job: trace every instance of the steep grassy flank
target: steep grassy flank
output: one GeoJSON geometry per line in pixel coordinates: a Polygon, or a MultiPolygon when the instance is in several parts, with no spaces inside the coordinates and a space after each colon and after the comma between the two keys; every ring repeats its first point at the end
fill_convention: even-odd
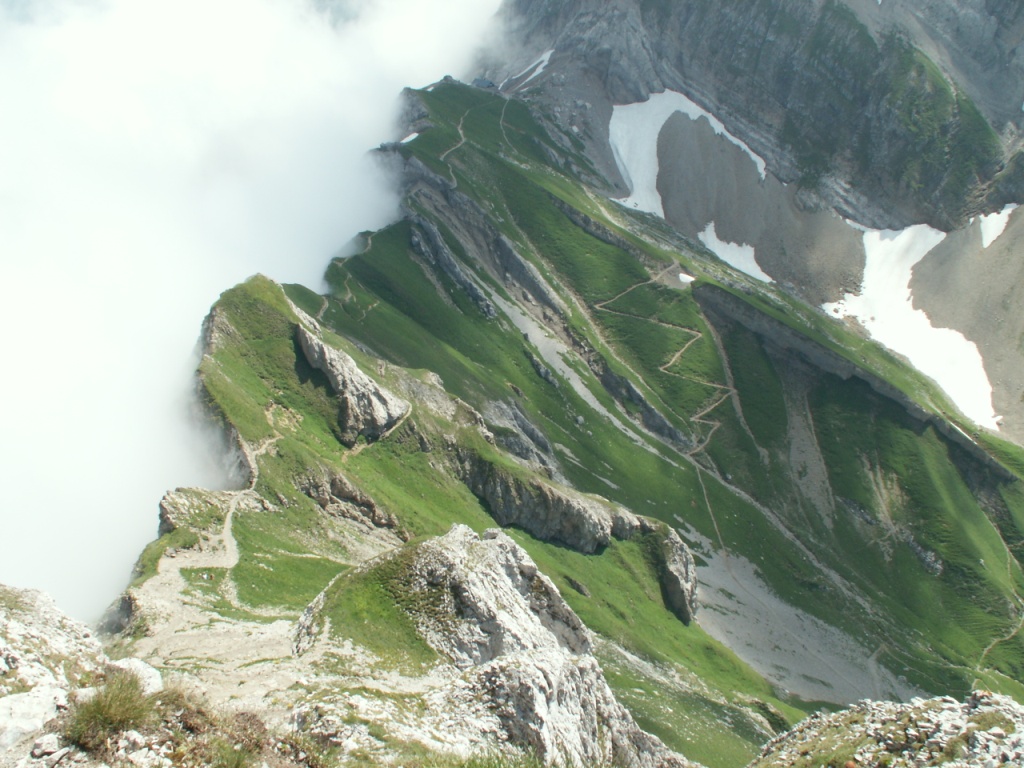
{"type": "Polygon", "coordinates": [[[323,612],[335,634],[349,639],[377,655],[380,664],[412,674],[422,673],[440,659],[417,633],[410,609],[424,607],[410,604],[414,597],[406,587],[409,581],[407,576],[412,550],[405,549],[392,556],[345,575],[332,585],[326,594],[323,612]]]}
{"type": "MultiPolygon", "coordinates": [[[[832,498],[818,510],[790,461],[789,417],[779,359],[756,334],[735,324],[713,327],[690,289],[660,284],[655,278],[677,260],[705,280],[725,270],[696,250],[672,254],[614,222],[574,179],[549,165],[545,151],[558,149],[523,105],[450,83],[423,95],[435,126],[398,151],[421,160],[492,214],[494,225],[552,284],[569,308],[564,319],[534,311],[563,342],[584,392],[559,375],[542,377],[531,361],[544,357],[505,316],[487,319],[454,281],[422,260],[411,247],[412,225],[404,220],[366,237],[365,252],[330,264],[328,297],[256,278],[223,295],[217,311],[230,328],[201,369],[211,402],[261,454],[257,489],[269,508],[244,510],[233,521],[242,558],[230,576],[242,604],[292,617],[337,575],[326,608],[333,632],[370,647],[385,664],[416,672],[434,661],[411,627],[401,583],[402,555],[354,572],[335,521],[301,490],[314,473],[342,473],[417,539],[442,533],[456,521],[480,530],[493,524],[487,509],[451,472],[453,448],[475,452],[515,473],[530,472],[481,438],[472,408],[490,422],[514,407],[544,436],[557,469],[572,485],[691,532],[695,539],[746,558],[778,597],[846,632],[885,665],[926,690],[943,693],[964,691],[976,678],[997,682],[1020,675],[1024,650],[1012,608],[1024,584],[1014,554],[1024,549],[1024,494],[1019,483],[985,484],[1000,503],[979,504],[968,458],[861,383],[822,376],[811,382],[808,414],[832,498]],[[323,376],[309,367],[294,340],[295,317],[287,296],[338,335],[325,334],[384,384],[426,382],[433,371],[460,400],[451,419],[419,402],[403,426],[378,442],[347,451],[337,438],[338,402],[323,376]],[[596,374],[609,371],[626,379],[693,444],[675,448],[640,428],[640,400],[611,395],[596,374]],[[566,203],[595,220],[593,226],[565,213],[566,203]]],[[[684,627],[663,607],[654,566],[642,540],[614,544],[589,557],[513,532],[591,629],[640,658],[634,665],[610,649],[611,683],[645,725],[710,766],[737,766],[751,757],[763,736],[751,711],[799,716],[747,665],[695,625],[684,627]],[[661,695],[657,676],[647,664],[693,684],[661,695]]],[[[736,298],[939,410],[947,407],[935,390],[889,355],[783,294],[725,287],[736,298]]],[[[496,298],[520,301],[515,285],[485,271],[451,210],[417,197],[408,206],[434,223],[464,270],[496,298]]],[[[1024,454],[994,442],[990,449],[1012,468],[1024,468],[1024,454]]],[[[189,578],[195,593],[209,596],[220,589],[189,578]]],[[[491,423],[499,438],[513,430],[491,423]]]]}
{"type": "MultiPolygon", "coordinates": [[[[921,579],[927,570],[909,543],[897,541],[893,567],[882,568],[890,542],[859,530],[848,515],[831,524],[809,507],[797,486],[799,473],[788,471],[787,421],[779,378],[752,333],[735,330],[722,339],[742,407],[743,423],[725,396],[723,364],[692,294],[651,283],[654,265],[672,256],[640,239],[625,239],[650,262],[641,263],[633,253],[587,233],[560,209],[551,195],[576,207],[621,238],[624,231],[569,179],[519,153],[504,141],[495,96],[450,84],[423,96],[440,126],[462,122],[466,143],[446,157],[444,174],[495,214],[498,225],[569,297],[576,296],[588,315],[570,310],[569,331],[588,342],[611,369],[632,379],[648,400],[704,450],[693,456],[793,524],[795,535],[854,584],[893,608],[912,632],[946,632],[914,611],[938,594],[901,595],[898,578],[921,579]],[[857,543],[836,559],[836,547],[845,534],[857,543]]],[[[706,475],[709,506],[692,467],[652,443],[653,453],[641,450],[564,386],[554,391],[523,365],[522,344],[498,322],[480,323],[460,303],[460,291],[435,277],[442,293],[419,296],[407,283],[423,269],[409,253],[407,233],[398,226],[378,235],[367,253],[332,267],[331,280],[338,305],[323,315],[339,328],[397,362],[437,371],[460,396],[481,409],[489,397],[508,398],[508,391],[557,446],[566,476],[582,490],[601,493],[639,511],[673,522],[675,514],[713,541],[719,538],[759,566],[774,589],[799,606],[876,646],[893,626],[875,621],[832,589],[828,580],[754,508],[728,491],[714,475],[706,475]]],[[[936,435],[908,434],[892,448],[890,474],[921,466],[907,481],[920,509],[912,541],[954,564],[998,556],[998,537],[960,479],[956,463],[937,452],[945,443],[936,435]],[[969,522],[956,521],[962,508],[972,509],[969,522]]],[[[787,296],[734,292],[736,297],[940,411],[950,408],[940,392],[879,347],[849,333],[787,296]]],[[[953,641],[921,641],[910,655],[887,656],[895,668],[916,667],[921,684],[936,690],[950,683],[936,680],[934,668],[949,665],[955,685],[964,686],[965,671],[990,639],[1006,630],[1005,600],[1013,595],[1004,577],[974,579],[970,574],[956,583],[974,585],[967,591],[944,593],[946,601],[976,601],[963,617],[979,642],[953,641]]],[[[835,496],[874,511],[877,506],[870,474],[861,470],[859,454],[848,444],[825,454],[835,496]]],[[[542,141],[544,131],[524,114],[520,128],[542,141]]],[[[696,252],[678,257],[701,271],[696,252]]],[[[421,211],[437,219],[444,232],[442,212],[421,211]]],[[[423,146],[413,150],[423,160],[423,146]]]]}
{"type": "MultiPolygon", "coordinates": [[[[432,413],[416,409],[411,420],[388,438],[352,455],[333,437],[333,397],[318,384],[302,380],[294,346],[273,337],[293,338],[291,312],[277,300],[257,306],[266,286],[258,280],[235,289],[242,295],[222,307],[236,332],[205,366],[211,371],[226,361],[249,360],[259,376],[237,377],[250,391],[233,392],[229,401],[254,423],[250,432],[265,440],[261,418],[273,435],[260,462],[259,492],[276,505],[275,511],[236,513],[233,529],[242,557],[230,575],[242,604],[279,615],[293,615],[344,570],[344,549],[334,542],[331,520],[295,487],[316,467],[334,467],[372,496],[381,507],[398,515],[404,528],[417,537],[440,534],[459,521],[480,530],[494,524],[480,502],[444,470],[444,433],[500,462],[508,462],[471,429],[455,427],[432,413]],[[276,412],[287,406],[288,420],[276,412]]],[[[683,697],[693,722],[703,722],[705,706],[716,706],[729,716],[711,717],[702,744],[729,744],[742,730],[746,746],[708,764],[718,766],[737,766],[756,746],[753,723],[738,704],[723,703],[742,697],[759,699],[798,717],[800,713],[776,700],[764,680],[696,626],[686,628],[663,607],[656,573],[643,543],[616,544],[596,556],[581,556],[516,533],[516,537],[565,590],[563,573],[571,573],[591,587],[590,600],[574,593],[569,598],[591,626],[630,650],[672,669],[686,670],[715,692],[683,697]]],[[[494,368],[521,381],[524,407],[535,406],[547,397],[586,413],[585,429],[579,428],[571,411],[556,420],[534,414],[550,434],[558,434],[575,461],[564,466],[606,494],[628,485],[639,506],[669,518],[681,507],[664,503],[684,492],[687,473],[667,463],[651,451],[638,451],[629,439],[564,388],[554,389],[526,364],[521,356],[514,364],[496,359],[491,369],[473,365],[474,377],[462,383],[466,394],[480,399],[480,392],[507,392],[507,383],[494,380],[494,368]],[[603,439],[589,440],[596,429],[603,439]]],[[[433,653],[417,638],[407,615],[401,583],[401,557],[367,570],[345,573],[333,585],[324,610],[334,632],[370,648],[384,665],[416,673],[435,661],[433,653]]],[[[226,617],[238,612],[220,597],[226,575],[187,573],[190,587],[226,617]]],[[[478,326],[491,347],[523,343],[493,323],[478,326]]],[[[454,346],[433,344],[415,352],[445,370],[444,359],[457,356],[454,346]]],[[[461,344],[456,333],[436,318],[434,328],[461,344]]],[[[448,304],[428,304],[425,312],[452,310],[448,304]]],[[[364,289],[353,276],[346,283],[353,294],[364,289]]],[[[446,317],[459,328],[463,318],[454,312],[446,317]]],[[[508,464],[511,471],[524,472],[518,465],[508,464]]],[[[331,303],[336,312],[345,304],[331,303]]],[[[642,683],[653,691],[655,682],[642,683]]]]}

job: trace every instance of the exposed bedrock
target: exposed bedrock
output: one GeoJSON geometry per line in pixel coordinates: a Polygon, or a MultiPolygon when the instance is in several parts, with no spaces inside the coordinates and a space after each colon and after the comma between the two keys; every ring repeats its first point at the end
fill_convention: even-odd
{"type": "Polygon", "coordinates": [[[490,68],[497,81],[546,49],[554,49],[548,69],[530,85],[529,93],[563,129],[584,138],[599,170],[610,179],[619,179],[606,137],[611,105],[641,102],[650,94],[669,89],[684,93],[721,120],[727,128],[767,161],[770,171],[783,181],[803,183],[822,203],[875,228],[899,228],[922,220],[947,230],[978,211],[998,208],[1019,190],[1022,173],[1007,166],[1021,119],[1020,105],[1024,99],[1024,65],[1018,53],[1024,21],[1018,5],[974,0],[967,2],[806,3],[801,0],[774,0],[752,6],[743,0],[680,3],[582,0],[556,4],[540,0],[512,0],[504,12],[524,52],[490,68]],[[923,120],[915,104],[929,102],[929,118],[923,120]]]}
{"type": "Polygon", "coordinates": [[[328,345],[299,324],[296,328],[296,335],[302,350],[310,365],[326,375],[333,391],[340,401],[339,423],[343,435],[342,442],[351,447],[361,437],[375,441],[397,424],[409,412],[410,404],[394,395],[364,374],[349,355],[328,345]]]}
{"type": "Polygon", "coordinates": [[[613,539],[628,540],[636,536],[649,536],[666,606],[684,623],[691,622],[697,610],[697,581],[695,564],[690,550],[671,527],[638,515],[601,497],[587,495],[529,476],[521,477],[509,469],[490,462],[471,452],[464,451],[456,458],[458,475],[474,494],[486,503],[493,518],[501,525],[519,527],[542,540],[561,544],[580,552],[591,554],[608,545],[613,539]]]}
{"type": "Polygon", "coordinates": [[[542,761],[562,765],[613,764],[638,768],[691,765],[685,759],[666,748],[659,739],[642,731],[615,698],[593,654],[590,633],[547,578],[518,544],[500,530],[488,530],[481,537],[465,526],[454,526],[449,533],[420,545],[410,569],[410,591],[424,594],[432,609],[418,617],[418,628],[430,644],[466,670],[470,686],[488,701],[511,742],[532,749],[542,761]]]}

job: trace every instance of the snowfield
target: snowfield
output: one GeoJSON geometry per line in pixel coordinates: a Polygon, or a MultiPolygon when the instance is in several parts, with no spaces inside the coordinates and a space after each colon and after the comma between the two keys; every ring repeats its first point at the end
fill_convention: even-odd
{"type": "MultiPolygon", "coordinates": [[[[980,222],[983,248],[987,249],[1003,232],[1008,224],[1011,213],[1018,207],[1015,203],[1003,208],[1003,211],[977,217],[980,222]]],[[[971,222],[973,225],[974,219],[971,222]]]]}
{"type": "MultiPolygon", "coordinates": [[[[856,318],[875,340],[909,359],[918,370],[935,380],[955,405],[969,418],[981,426],[998,430],[999,420],[992,406],[992,390],[978,347],[956,330],[934,327],[926,313],[913,307],[910,284],[914,266],[946,236],[941,232],[920,224],[901,231],[875,231],[846,222],[862,233],[866,260],[863,282],[858,294],[848,294],[840,301],[823,306],[831,316],[856,318]]],[[[646,102],[614,107],[609,126],[610,142],[618,167],[632,193],[618,202],[625,207],[665,217],[663,201],[656,187],[660,170],[657,152],[658,138],[667,120],[678,111],[693,120],[707,119],[715,132],[742,149],[755,164],[763,181],[766,171],[765,162],[744,143],[729,133],[721,122],[679,92],[668,91],[651,95],[646,102]]],[[[731,266],[758,280],[771,283],[773,279],[758,266],[754,246],[722,241],[712,220],[698,236],[703,244],[731,266]]],[[[1000,212],[979,217],[983,247],[988,248],[1003,232],[1015,207],[1009,205],[1000,212]]]]}
{"type": "Polygon", "coordinates": [[[611,146],[621,173],[631,189],[630,196],[619,201],[624,206],[664,217],[663,203],[657,189],[659,166],[657,155],[657,139],[666,121],[678,111],[693,120],[701,118],[708,120],[714,132],[742,149],[755,164],[762,179],[766,176],[766,162],[740,140],[727,131],[719,120],[685,96],[672,90],[651,95],[646,102],[614,107],[609,127],[611,146]]]}
{"type": "Polygon", "coordinates": [[[529,73],[529,77],[517,86],[515,90],[521,89],[534,79],[544,72],[554,51],[553,49],[545,52],[521,72],[513,77],[508,78],[502,86],[521,77],[529,73]]]}
{"type": "Polygon", "coordinates": [[[993,413],[992,390],[977,345],[955,330],[933,327],[926,313],[913,307],[910,286],[913,268],[927,253],[945,238],[944,234],[925,225],[916,225],[901,231],[865,231],[863,236],[866,255],[864,276],[859,295],[847,294],[840,302],[822,305],[831,316],[856,318],[875,340],[907,358],[918,370],[935,380],[964,415],[983,426],[997,430],[999,417],[993,413]]]}
{"type": "Polygon", "coordinates": [[[768,283],[773,282],[772,278],[760,268],[756,261],[754,247],[746,244],[737,244],[724,241],[719,238],[715,230],[715,224],[712,220],[698,236],[701,242],[718,257],[735,268],[754,278],[768,283]]]}

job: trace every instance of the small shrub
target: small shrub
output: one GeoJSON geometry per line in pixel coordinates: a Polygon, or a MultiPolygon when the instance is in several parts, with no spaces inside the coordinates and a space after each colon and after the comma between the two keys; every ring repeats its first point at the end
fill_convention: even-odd
{"type": "Polygon", "coordinates": [[[226,740],[217,740],[211,746],[211,758],[209,764],[211,768],[248,768],[253,762],[253,752],[240,746],[236,747],[226,740]]]}
{"type": "Polygon", "coordinates": [[[977,713],[968,720],[976,724],[979,731],[986,731],[997,727],[1002,729],[1005,733],[1010,734],[1014,733],[1016,729],[1015,725],[1011,719],[1006,715],[998,711],[991,710],[977,713]]]}
{"type": "Polygon", "coordinates": [[[278,743],[278,752],[287,756],[297,764],[309,768],[335,768],[339,765],[336,750],[327,743],[307,734],[294,733],[288,736],[278,743]]]}
{"type": "Polygon", "coordinates": [[[183,689],[171,686],[160,692],[155,703],[163,718],[164,725],[171,730],[192,736],[202,735],[214,727],[214,718],[199,701],[194,698],[192,694],[183,689]]]}
{"type": "Polygon", "coordinates": [[[144,694],[141,680],[132,673],[119,671],[108,675],[106,682],[91,699],[77,705],[72,709],[64,734],[69,741],[87,751],[96,751],[104,747],[108,739],[125,730],[144,726],[154,719],[155,707],[153,698],[144,694]]]}

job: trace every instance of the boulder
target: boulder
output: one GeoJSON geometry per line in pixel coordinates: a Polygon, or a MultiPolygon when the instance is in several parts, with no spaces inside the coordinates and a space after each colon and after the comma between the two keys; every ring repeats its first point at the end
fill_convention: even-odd
{"type": "Polygon", "coordinates": [[[359,369],[354,360],[347,354],[330,346],[300,325],[296,331],[300,346],[309,364],[326,375],[333,391],[341,402],[339,417],[343,443],[351,448],[360,436],[375,441],[396,425],[410,411],[410,404],[379,385],[359,369]]]}
{"type": "Polygon", "coordinates": [[[156,669],[140,659],[130,657],[109,662],[111,666],[134,675],[139,679],[144,694],[149,695],[161,691],[164,687],[161,673],[156,669]]]}
{"type": "Polygon", "coordinates": [[[47,733],[35,741],[32,746],[31,755],[34,758],[51,755],[60,749],[59,739],[56,733],[47,733]]]}
{"type": "Polygon", "coordinates": [[[691,552],[674,529],[669,528],[661,544],[661,553],[662,557],[659,575],[665,604],[681,621],[688,624],[694,617],[697,607],[697,594],[698,586],[695,562],[691,552]]]}
{"type": "Polygon", "coordinates": [[[62,688],[51,685],[40,685],[25,693],[15,694],[0,698],[0,749],[5,750],[9,749],[23,739],[39,731],[45,723],[57,716],[60,710],[67,707],[67,692],[62,688]]]}

